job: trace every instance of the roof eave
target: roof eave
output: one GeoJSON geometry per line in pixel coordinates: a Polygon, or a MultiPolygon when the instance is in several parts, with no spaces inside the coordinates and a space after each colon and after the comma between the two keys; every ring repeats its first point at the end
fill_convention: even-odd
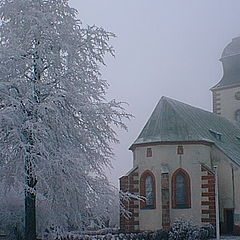
{"type": "Polygon", "coordinates": [[[217,144],[214,144],[215,147],[220,151],[229,159],[238,166],[240,166],[240,163],[234,160],[224,149],[217,144]]]}
{"type": "Polygon", "coordinates": [[[159,141],[153,142],[137,143],[133,143],[129,148],[129,150],[134,151],[136,148],[137,147],[151,146],[162,145],[176,145],[199,144],[206,145],[210,146],[214,144],[214,142],[210,140],[192,140],[190,141],[159,141]]]}
{"type": "Polygon", "coordinates": [[[218,88],[216,84],[214,87],[210,88],[210,89],[212,92],[216,90],[220,90],[236,87],[240,87],[240,84],[231,84],[233,85],[219,86],[218,88]]]}

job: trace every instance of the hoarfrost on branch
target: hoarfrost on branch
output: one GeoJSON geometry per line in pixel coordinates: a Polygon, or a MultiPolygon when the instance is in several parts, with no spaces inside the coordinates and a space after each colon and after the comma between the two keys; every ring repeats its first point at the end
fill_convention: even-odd
{"type": "Polygon", "coordinates": [[[105,65],[104,58],[106,53],[113,55],[115,50],[108,43],[113,34],[95,26],[83,27],[81,23],[76,17],[77,11],[69,6],[66,0],[6,0],[0,2],[0,14],[2,22],[0,28],[0,151],[1,159],[0,176],[2,192],[1,200],[11,191],[23,200],[25,190],[37,196],[37,215],[39,232],[52,224],[73,229],[77,227],[84,228],[89,218],[101,215],[98,203],[104,200],[101,211],[107,211],[107,207],[111,205],[113,189],[109,185],[103,170],[109,166],[113,154],[110,144],[118,142],[113,126],[127,129],[122,120],[131,117],[125,111],[120,103],[113,100],[108,102],[105,98],[108,83],[101,78],[100,66],[105,65]],[[26,184],[26,179],[33,182],[26,184]]]}

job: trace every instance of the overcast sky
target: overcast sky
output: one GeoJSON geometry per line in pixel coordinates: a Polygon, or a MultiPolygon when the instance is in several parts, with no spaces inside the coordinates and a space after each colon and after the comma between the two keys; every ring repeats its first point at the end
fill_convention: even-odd
{"type": "Polygon", "coordinates": [[[84,25],[97,25],[116,34],[117,38],[111,41],[116,51],[116,58],[107,58],[107,66],[103,71],[103,77],[110,83],[109,97],[130,103],[126,109],[136,117],[128,123],[128,132],[118,131],[120,143],[113,148],[116,155],[111,172],[110,179],[114,184],[118,185],[118,178],[127,172],[132,166],[132,155],[128,148],[138,136],[160,98],[166,96],[211,111],[212,107],[212,97],[209,89],[219,81],[222,75],[222,67],[219,59],[224,47],[235,37],[240,36],[240,0],[234,0],[106,0],[70,0],[70,5],[78,10],[80,19],[84,25]]]}

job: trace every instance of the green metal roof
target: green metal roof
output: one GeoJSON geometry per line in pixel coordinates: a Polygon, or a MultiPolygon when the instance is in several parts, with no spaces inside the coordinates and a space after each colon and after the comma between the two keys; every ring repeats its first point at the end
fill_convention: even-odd
{"type": "Polygon", "coordinates": [[[137,139],[133,144],[131,148],[140,144],[147,144],[161,142],[175,142],[179,141],[194,142],[203,141],[215,144],[217,148],[218,148],[227,155],[230,159],[240,165],[240,126],[221,116],[192,106],[166,97],[162,97],[153,112],[150,118],[137,139]]]}

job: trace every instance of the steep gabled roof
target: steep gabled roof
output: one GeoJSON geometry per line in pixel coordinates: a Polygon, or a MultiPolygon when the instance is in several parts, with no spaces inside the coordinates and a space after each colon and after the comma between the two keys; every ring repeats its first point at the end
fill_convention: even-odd
{"type": "Polygon", "coordinates": [[[139,136],[130,148],[140,144],[148,144],[162,142],[176,142],[181,141],[188,142],[197,142],[201,141],[212,143],[227,155],[230,159],[240,165],[240,126],[221,116],[172,99],[166,97],[162,97],[139,136]]]}

